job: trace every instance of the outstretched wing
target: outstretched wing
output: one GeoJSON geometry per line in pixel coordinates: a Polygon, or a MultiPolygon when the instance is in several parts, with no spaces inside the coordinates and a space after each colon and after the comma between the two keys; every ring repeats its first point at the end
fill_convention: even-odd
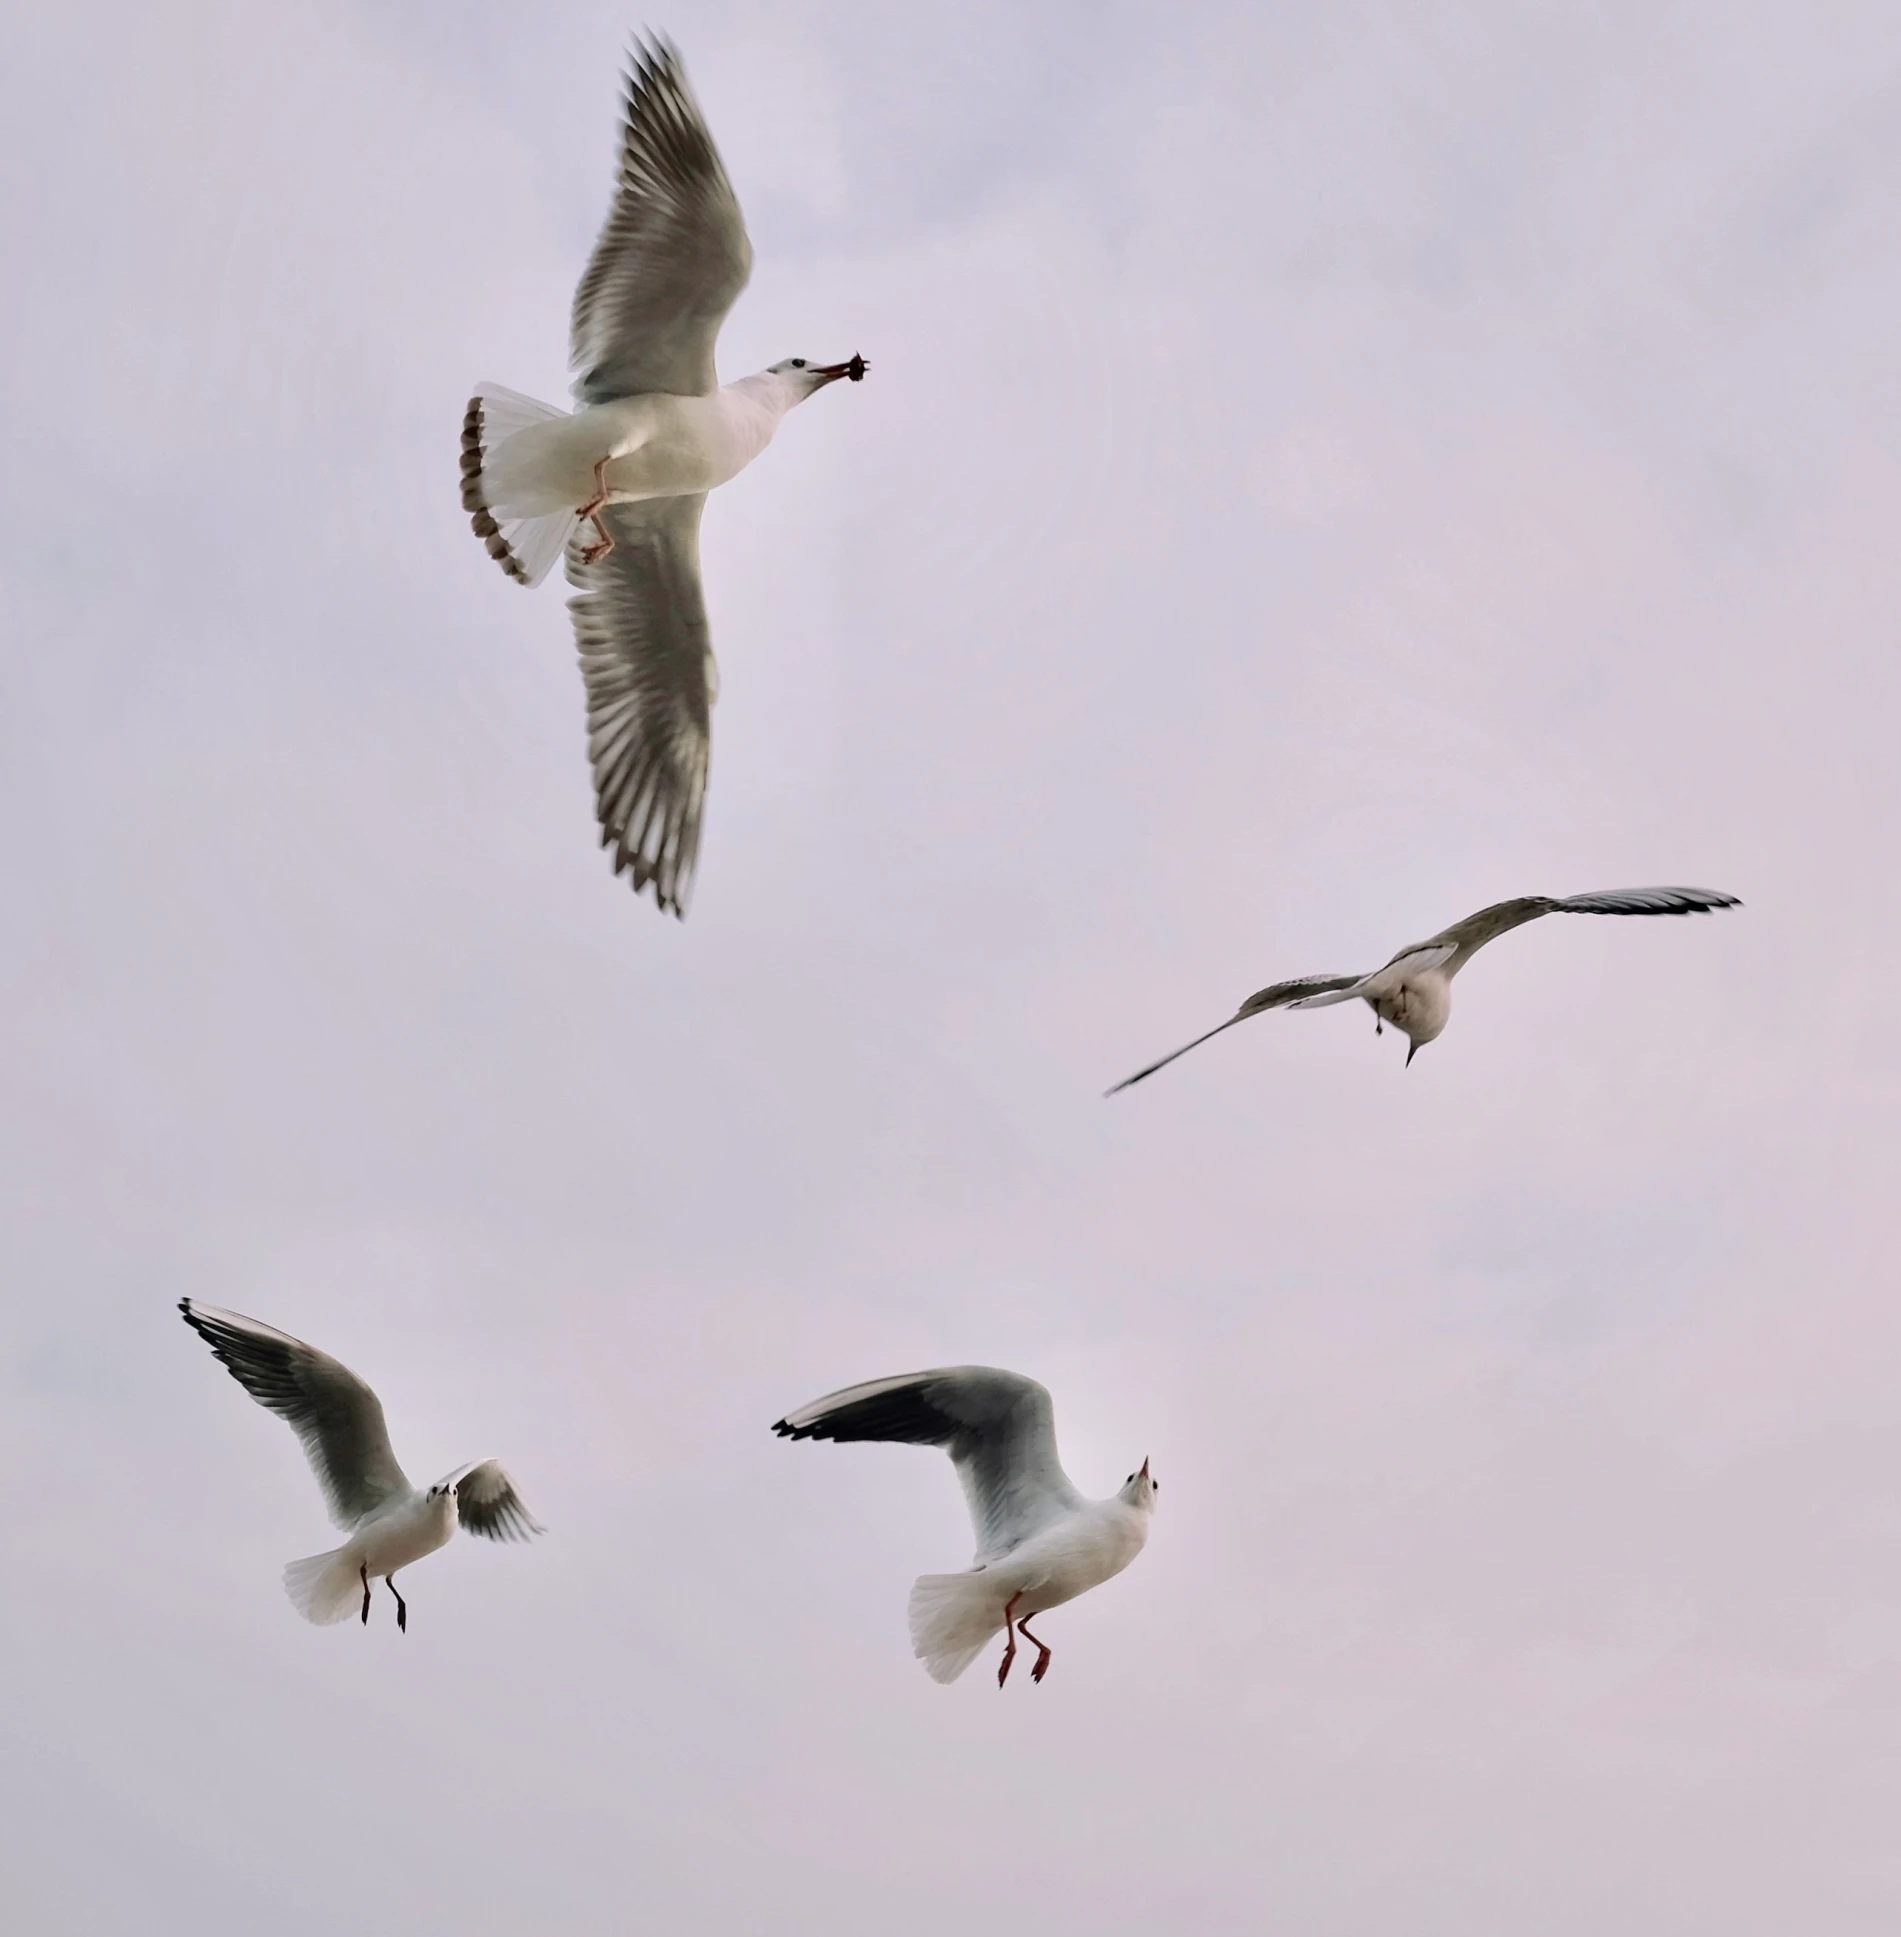
{"type": "Polygon", "coordinates": [[[739,206],[676,52],[666,41],[636,42],[626,92],[619,174],[614,202],[575,297],[571,335],[571,366],[577,373],[573,394],[584,406],[649,391],[702,396],[717,388],[714,350],[719,327],[748,280],[753,255],[739,206]]]}
{"type": "Polygon", "coordinates": [[[976,1535],[979,1565],[1007,1553],[1044,1526],[1084,1504],[1061,1467],[1056,1448],[1051,1397],[1040,1384],[1005,1370],[967,1365],[878,1380],[841,1390],[787,1415],[773,1426],[774,1433],[794,1439],[870,1440],[942,1446],[949,1454],[963,1484],[976,1535]]]}
{"type": "Polygon", "coordinates": [[[527,1510],[508,1475],[497,1460],[488,1458],[447,1477],[447,1483],[455,1485],[459,1523],[466,1532],[501,1542],[523,1541],[545,1531],[527,1510]]]}
{"type": "Polygon", "coordinates": [[[393,1454],[380,1401],[369,1386],[339,1362],[295,1338],[235,1312],[195,1306],[189,1298],[180,1300],[181,1315],[257,1402],[283,1417],[299,1436],[335,1523],[347,1529],[390,1499],[407,1495],[411,1486],[393,1454]]]}
{"type": "Polygon", "coordinates": [[[1304,999],[1353,988],[1361,977],[1317,975],[1291,979],[1269,986],[1248,997],[1232,1017],[1113,1086],[1105,1095],[1113,1095],[1155,1073],[1195,1047],[1252,1016],[1273,1008],[1304,1005],[1304,999]]]}
{"type": "Polygon", "coordinates": [[[1446,974],[1456,974],[1479,948],[1506,931],[1553,912],[1616,915],[1682,915],[1741,905],[1735,897],[1715,891],[1680,887],[1656,887],[1626,890],[1598,891],[1566,898],[1528,896],[1494,904],[1452,925],[1440,934],[1395,955],[1395,964],[1405,955],[1440,946],[1453,948],[1446,974]]]}
{"type": "Polygon", "coordinates": [[[614,872],[631,871],[636,893],[651,884],[658,906],[683,916],[696,862],[710,753],[710,715],[718,684],[700,578],[698,533],[704,493],[609,506],[603,515],[614,545],[602,560],[585,564],[579,539],[569,547],[567,575],[580,594],[569,601],[587,697],[588,742],[603,847],[614,848],[614,872]]]}

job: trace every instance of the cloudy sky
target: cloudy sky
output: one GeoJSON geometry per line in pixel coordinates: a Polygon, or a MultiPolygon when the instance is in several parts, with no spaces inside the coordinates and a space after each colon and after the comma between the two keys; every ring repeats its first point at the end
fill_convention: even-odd
{"type": "Polygon", "coordinates": [[[683,927],[615,883],[594,844],[577,672],[558,587],[522,594],[485,559],[457,505],[457,423],[477,379],[562,396],[568,297],[607,203],[624,14],[604,5],[29,6],[0,71],[0,601],[0,1250],[1,1856],[34,1932],[820,1933],[1682,1933],[1891,1932],[1901,1920],[1901,1301],[1894,1275],[1901,430],[1901,17],[1866,4],[1155,6],[680,0],[671,16],[759,252],[722,367],[866,353],[872,380],[824,392],[707,512],[704,563],[724,677],[698,895],[683,927]],[[1164,1484],[1151,1546],[1125,1578],[1048,1618],[1050,1680],[933,1686],[907,1651],[910,1578],[964,1564],[970,1536],[949,1467],[930,1451],[777,1443],[784,1409],[858,1378],[974,1359],[1044,1379],[1076,1482],[1105,1493],[1146,1453],[1164,1484]],[[305,1627],[281,1595],[282,1563],[335,1542],[292,1436],[247,1401],[176,1318],[184,1294],[307,1336],[373,1380],[412,1474],[497,1452],[552,1532],[530,1550],[460,1540],[410,1578],[411,1630],[305,1627]],[[1411,1067],[1359,1006],[1256,1021],[1113,1103],[1102,1088],[1284,974],[1363,967],[1490,899],[1657,881],[1733,890],[1742,912],[1673,924],[1549,920],[1499,943],[1460,979],[1452,1028],[1411,1067]]]}

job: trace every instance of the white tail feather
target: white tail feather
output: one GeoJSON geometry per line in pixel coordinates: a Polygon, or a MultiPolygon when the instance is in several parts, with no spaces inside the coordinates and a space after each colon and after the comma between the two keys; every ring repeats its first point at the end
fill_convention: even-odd
{"type": "Polygon", "coordinates": [[[536,516],[512,517],[494,510],[491,502],[505,502],[505,493],[491,498],[488,465],[492,454],[511,437],[531,427],[566,418],[569,413],[496,384],[483,383],[471,398],[466,410],[462,436],[462,500],[474,530],[506,574],[526,586],[538,585],[563,555],[578,520],[572,510],[564,508],[536,516]]]}
{"type": "Polygon", "coordinates": [[[948,1684],[960,1676],[983,1647],[1004,1625],[998,1584],[985,1574],[922,1575],[914,1584],[909,1605],[909,1622],[914,1651],[935,1681],[948,1684]]]}
{"type": "Polygon", "coordinates": [[[288,1563],[283,1575],[285,1589],[294,1606],[308,1621],[325,1626],[341,1621],[361,1606],[362,1582],[356,1566],[347,1560],[347,1549],[341,1548],[288,1563]]]}
{"type": "Polygon", "coordinates": [[[482,405],[486,439],[491,448],[524,428],[564,417],[571,414],[562,408],[542,402],[498,384],[486,381],[478,385],[474,400],[482,405]]]}

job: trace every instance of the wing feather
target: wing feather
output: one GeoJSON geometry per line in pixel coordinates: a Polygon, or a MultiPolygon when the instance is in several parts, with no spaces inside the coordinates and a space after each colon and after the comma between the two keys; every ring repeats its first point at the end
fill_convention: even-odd
{"type": "Polygon", "coordinates": [[[615,200],[576,293],[570,334],[575,396],[585,405],[646,392],[704,396],[717,388],[714,348],[719,328],[749,278],[752,254],[741,211],[676,51],[664,38],[634,45],[626,91],[619,172],[615,200]]]}
{"type": "Polygon", "coordinates": [[[1270,985],[1247,998],[1232,1017],[1116,1084],[1104,1095],[1113,1095],[1143,1080],[1196,1047],[1240,1022],[1269,1009],[1297,1005],[1305,998],[1352,988],[1360,978],[1353,976],[1314,975],[1292,979],[1270,985]]]}
{"type": "Polygon", "coordinates": [[[523,1541],[546,1531],[530,1514],[507,1473],[496,1458],[475,1463],[448,1477],[448,1483],[455,1484],[458,1516],[461,1527],[469,1533],[502,1542],[523,1541]]]}
{"type": "Polygon", "coordinates": [[[1454,951],[1446,974],[1456,974],[1481,946],[1516,927],[1553,912],[1617,915],[1682,915],[1741,905],[1735,897],[1716,891],[1681,887],[1655,887],[1626,890],[1597,891],[1562,899],[1545,896],[1521,897],[1488,906],[1456,923],[1424,942],[1399,951],[1386,966],[1391,967],[1407,955],[1438,947],[1449,947],[1454,951]]]}
{"type": "Polygon", "coordinates": [[[1597,891],[1570,897],[1550,904],[1555,912],[1613,915],[1679,915],[1709,912],[1743,905],[1737,897],[1718,891],[1686,887],[1651,887],[1625,890],[1597,891]]]}
{"type": "Polygon", "coordinates": [[[196,1306],[186,1297],[178,1306],[184,1318],[256,1402],[287,1420],[300,1439],[335,1523],[346,1529],[389,1500],[408,1494],[411,1486],[393,1454],[380,1401],[368,1385],[341,1363],[295,1338],[236,1312],[196,1306]]]}
{"type": "Polygon", "coordinates": [[[872,1381],[836,1392],[789,1414],[773,1425],[774,1433],[794,1439],[869,1440],[941,1446],[948,1452],[963,1484],[977,1539],[979,1565],[1005,1554],[1041,1528],[1084,1504],[1059,1463],[1048,1390],[1026,1377],[994,1368],[964,1365],[872,1381]]]}
{"type": "Polygon", "coordinates": [[[698,531],[704,494],[609,506],[603,515],[615,543],[604,559],[583,563],[579,541],[569,549],[567,573],[579,594],[569,601],[587,698],[588,742],[603,846],[614,849],[614,872],[631,872],[636,893],[651,885],[659,907],[683,916],[697,858],[710,753],[710,715],[718,683],[699,570],[698,531]]]}

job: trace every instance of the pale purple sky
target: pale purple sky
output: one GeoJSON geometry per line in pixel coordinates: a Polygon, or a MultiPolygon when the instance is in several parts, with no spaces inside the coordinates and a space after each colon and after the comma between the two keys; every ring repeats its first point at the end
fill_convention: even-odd
{"type": "Polygon", "coordinates": [[[625,14],[610,7],[29,6],[0,65],[0,602],[0,1054],[0,1465],[0,1842],[10,1907],[34,1933],[966,1933],[1861,1937],[1901,1922],[1901,1295],[1895,1283],[1901,546],[1901,15],[1878,4],[1136,6],[679,4],[668,15],[748,213],[759,268],[723,339],[723,370],[864,351],[872,380],[823,393],[708,511],[703,551],[723,679],[698,898],[683,928],[613,881],[594,843],[577,671],[558,587],[523,595],[486,561],[456,503],[457,421],[476,379],[561,396],[568,296],[606,205],[625,14]],[[1164,1485],[1152,1544],[1128,1575],[1048,1619],[1049,1682],[930,1684],[904,1635],[910,1578],[965,1563],[970,1530],[940,1455],[775,1442],[785,1408],[859,1378],[967,1359],[1018,1367],[1052,1387],[1068,1469],[1102,1494],[1147,1453],[1164,1485]],[[335,1539],[290,1433],[250,1404],[176,1318],[180,1294],[253,1313],[332,1350],[378,1386],[413,1475],[496,1452],[552,1532],[531,1550],[460,1541],[408,1578],[412,1630],[305,1627],[277,1574],[335,1539]],[[1110,1104],[1098,1092],[1280,975],[1361,967],[1493,898],[1662,881],[1728,888],[1748,906],[1706,921],[1539,923],[1465,973],[1450,1030],[1411,1067],[1360,1007],[1259,1020],[1110,1104]]]}

